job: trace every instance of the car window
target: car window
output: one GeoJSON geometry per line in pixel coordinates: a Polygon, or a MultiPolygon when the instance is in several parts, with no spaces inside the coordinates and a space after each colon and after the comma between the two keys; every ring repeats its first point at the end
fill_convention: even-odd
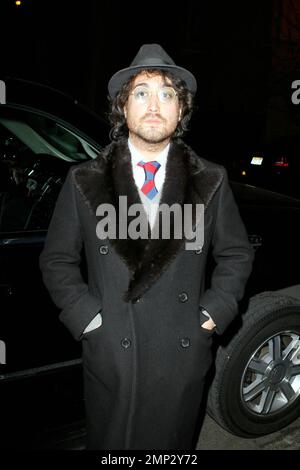
{"type": "Polygon", "coordinates": [[[70,165],[76,164],[92,158],[96,158],[98,150],[72,130],[67,129],[63,124],[51,118],[31,112],[15,112],[11,109],[11,113],[0,113],[0,232],[10,232],[46,230],[50,221],[56,200],[70,165]]]}

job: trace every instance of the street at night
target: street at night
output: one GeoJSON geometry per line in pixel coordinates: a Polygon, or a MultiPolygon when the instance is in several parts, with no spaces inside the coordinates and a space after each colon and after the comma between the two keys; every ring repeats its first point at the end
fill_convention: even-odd
{"type": "Polygon", "coordinates": [[[144,4],[132,2],[87,0],[83,3],[64,0],[1,0],[0,130],[0,448],[8,451],[105,450],[118,449],[131,452],[143,450],[189,452],[201,457],[207,451],[300,451],[300,225],[300,2],[296,0],[225,2],[187,1],[178,6],[171,2],[144,4]],[[188,227],[196,238],[188,249],[188,227]],[[174,213],[160,211],[177,206],[181,219],[174,213]]]}

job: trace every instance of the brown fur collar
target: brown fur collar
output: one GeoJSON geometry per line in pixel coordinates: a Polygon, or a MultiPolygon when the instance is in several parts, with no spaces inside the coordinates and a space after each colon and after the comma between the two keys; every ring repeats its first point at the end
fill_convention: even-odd
{"type": "MultiPolygon", "coordinates": [[[[96,216],[96,208],[103,203],[114,204],[117,210],[118,196],[127,195],[128,205],[141,202],[138,191],[134,182],[131,164],[131,158],[126,139],[119,142],[111,144],[93,161],[74,167],[74,173],[75,185],[84,199],[92,213],[96,216]]],[[[160,203],[171,205],[175,203],[203,204],[207,206],[221,183],[224,172],[221,167],[198,157],[192,150],[181,141],[175,141],[171,143],[166,170],[166,176],[160,203]]],[[[119,255],[127,265],[131,273],[131,279],[127,292],[123,295],[126,301],[132,300],[144,294],[163,273],[178,254],[184,247],[185,238],[177,239],[171,236],[171,239],[121,239],[109,240],[119,255]]],[[[193,219],[193,228],[197,220],[193,219]]],[[[132,220],[128,216],[128,223],[132,220]]]]}

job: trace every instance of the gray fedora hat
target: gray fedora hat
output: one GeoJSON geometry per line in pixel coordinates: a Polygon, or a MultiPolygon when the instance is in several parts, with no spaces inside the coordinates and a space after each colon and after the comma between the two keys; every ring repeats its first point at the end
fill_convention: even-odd
{"type": "Polygon", "coordinates": [[[109,95],[114,98],[123,85],[126,83],[131,76],[140,71],[150,69],[166,70],[172,73],[176,76],[185,81],[188,88],[192,93],[195,93],[197,89],[197,83],[193,74],[187,70],[176,65],[172,59],[159,44],[146,44],[141,47],[130,66],[115,73],[111,78],[108,84],[109,95]]]}

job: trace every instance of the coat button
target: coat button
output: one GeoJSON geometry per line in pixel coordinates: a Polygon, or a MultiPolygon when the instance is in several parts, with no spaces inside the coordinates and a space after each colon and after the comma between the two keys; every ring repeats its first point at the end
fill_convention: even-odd
{"type": "Polygon", "coordinates": [[[101,255],[105,255],[108,254],[108,246],[106,245],[101,245],[99,249],[99,251],[101,255]]]}
{"type": "Polygon", "coordinates": [[[131,340],[128,338],[123,338],[121,342],[122,347],[125,349],[129,348],[131,345],[131,340]]]}
{"type": "Polygon", "coordinates": [[[138,297],[134,299],[133,298],[132,303],[135,303],[133,304],[140,302],[141,298],[139,297],[138,297]]]}
{"type": "Polygon", "coordinates": [[[180,302],[184,303],[185,302],[188,300],[188,294],[185,292],[183,292],[179,294],[179,298],[180,302]]]}
{"type": "Polygon", "coordinates": [[[181,339],[181,346],[184,348],[186,348],[190,346],[190,339],[188,338],[185,338],[181,339]]]}

